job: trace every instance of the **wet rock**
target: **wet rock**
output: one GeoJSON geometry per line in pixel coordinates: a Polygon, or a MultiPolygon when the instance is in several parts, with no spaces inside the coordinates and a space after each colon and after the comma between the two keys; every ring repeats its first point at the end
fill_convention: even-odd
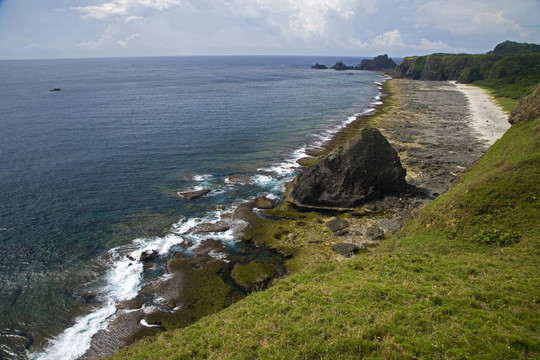
{"type": "Polygon", "coordinates": [[[211,192],[211,189],[201,189],[201,190],[182,192],[177,193],[179,194],[179,195],[188,199],[195,199],[207,194],[207,193],[211,192]]]}
{"type": "Polygon", "coordinates": [[[136,297],[130,300],[124,301],[117,305],[117,310],[131,310],[140,309],[144,304],[144,299],[141,295],[137,295],[136,297]]]}
{"type": "Polygon", "coordinates": [[[360,251],[366,250],[366,248],[364,245],[360,246],[355,244],[349,243],[338,243],[331,246],[332,250],[341,255],[345,257],[351,257],[353,256],[360,251]]]}
{"type": "Polygon", "coordinates": [[[253,261],[245,265],[239,264],[235,265],[231,273],[231,277],[236,284],[243,290],[247,292],[251,292],[255,290],[261,289],[268,284],[268,282],[276,276],[276,270],[272,264],[259,261],[253,261]]]}
{"type": "Polygon", "coordinates": [[[199,224],[192,229],[195,233],[209,233],[211,232],[216,233],[228,231],[230,227],[228,223],[224,221],[219,221],[215,223],[203,223],[199,224]]]}
{"type": "Polygon", "coordinates": [[[235,175],[232,175],[227,177],[226,180],[231,183],[234,183],[242,185],[247,185],[251,184],[251,177],[250,175],[246,175],[239,174],[235,175]]]}
{"type": "Polygon", "coordinates": [[[379,131],[372,127],[365,127],[359,135],[351,139],[342,147],[336,149],[320,162],[307,168],[299,177],[291,193],[290,199],[295,205],[314,208],[339,209],[349,209],[354,208],[372,200],[376,200],[391,194],[399,194],[407,189],[405,178],[406,173],[395,150],[379,131]]]}
{"type": "Polygon", "coordinates": [[[226,260],[226,255],[228,252],[228,247],[222,241],[214,239],[204,239],[201,243],[195,250],[193,255],[194,255],[195,264],[201,266],[201,265],[216,261],[221,261],[226,260]]]}
{"type": "Polygon", "coordinates": [[[146,262],[148,262],[155,259],[159,256],[159,252],[157,250],[153,249],[151,250],[147,250],[142,252],[140,256],[139,261],[146,262]]]}
{"type": "Polygon", "coordinates": [[[271,209],[274,207],[275,203],[275,201],[266,197],[267,196],[260,196],[255,199],[255,207],[261,209],[271,209]]]}
{"type": "Polygon", "coordinates": [[[335,235],[341,235],[345,233],[347,228],[351,225],[348,221],[337,218],[336,218],[326,223],[326,225],[334,234],[335,235]]]}

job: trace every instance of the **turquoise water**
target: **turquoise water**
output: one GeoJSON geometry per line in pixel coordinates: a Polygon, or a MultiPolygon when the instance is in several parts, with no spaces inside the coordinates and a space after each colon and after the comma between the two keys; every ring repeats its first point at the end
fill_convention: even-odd
{"type": "MultiPolygon", "coordinates": [[[[358,64],[362,58],[280,57],[180,57],[166,58],[19,61],[0,61],[0,248],[0,358],[24,358],[29,354],[24,348],[37,351],[55,342],[82,317],[103,308],[83,295],[91,292],[114,302],[130,296],[144,280],[137,271],[121,275],[127,277],[122,294],[110,295],[114,275],[122,261],[103,263],[103,255],[122,248],[138,251],[152,243],[165,253],[181,245],[170,234],[171,224],[175,233],[187,237],[187,229],[198,222],[216,219],[217,214],[209,209],[211,204],[230,204],[261,193],[280,198],[284,182],[293,177],[296,170],[295,159],[303,156],[307,148],[320,145],[353,116],[370,110],[380,93],[380,74],[358,71],[352,76],[344,72],[310,70],[315,62],[332,64],[341,59],[348,64],[358,64]],[[202,187],[212,188],[212,193],[194,202],[179,197],[177,192],[202,187]],[[237,174],[246,175],[253,180],[248,184],[231,183],[226,177],[237,174]],[[53,88],[62,88],[61,92],[48,92],[53,88]]],[[[223,241],[235,242],[228,234],[223,234],[223,241]]]]}

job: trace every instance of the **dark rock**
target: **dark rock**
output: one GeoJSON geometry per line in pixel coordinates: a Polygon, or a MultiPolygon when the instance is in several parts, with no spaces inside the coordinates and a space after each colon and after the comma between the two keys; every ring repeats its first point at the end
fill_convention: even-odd
{"type": "Polygon", "coordinates": [[[153,249],[154,250],[147,250],[142,252],[140,256],[139,261],[146,262],[156,259],[159,255],[159,253],[157,250],[153,249]]]}
{"type": "Polygon", "coordinates": [[[59,88],[54,88],[50,90],[48,91],[50,92],[59,92],[62,90],[59,88]]]}
{"type": "Polygon", "coordinates": [[[331,246],[332,250],[341,255],[345,257],[351,257],[360,251],[365,250],[366,250],[366,246],[360,246],[355,244],[349,243],[338,243],[331,246]]]}
{"type": "Polygon", "coordinates": [[[324,65],[316,63],[316,64],[311,67],[311,69],[321,70],[328,69],[328,67],[324,65]]]}
{"type": "Polygon", "coordinates": [[[195,233],[202,233],[219,232],[223,232],[228,231],[230,227],[228,223],[223,221],[219,221],[215,223],[203,223],[199,224],[192,229],[195,233]]]}
{"type": "Polygon", "coordinates": [[[200,197],[210,192],[212,190],[210,189],[202,189],[200,190],[183,192],[179,192],[178,194],[183,197],[190,199],[195,199],[200,197]]]}
{"type": "Polygon", "coordinates": [[[374,58],[373,60],[367,59],[362,60],[360,64],[355,69],[362,70],[372,70],[370,71],[383,70],[393,69],[398,65],[394,61],[386,55],[380,55],[374,58]]]}
{"type": "Polygon", "coordinates": [[[376,240],[381,239],[385,237],[385,233],[384,232],[381,228],[376,225],[371,225],[366,231],[366,238],[370,240],[376,240]]]}
{"type": "Polygon", "coordinates": [[[372,127],[365,127],[359,135],[349,140],[345,145],[334,150],[320,162],[307,168],[298,178],[289,199],[294,204],[302,207],[330,209],[351,209],[370,201],[379,199],[390,194],[400,194],[408,188],[405,179],[406,173],[395,150],[380,132],[372,127]]]}
{"type": "Polygon", "coordinates": [[[350,70],[354,70],[354,67],[345,65],[342,61],[338,62],[332,67],[332,69],[340,71],[350,70]]]}
{"type": "Polygon", "coordinates": [[[326,224],[331,231],[335,233],[340,232],[344,230],[350,226],[350,223],[345,220],[339,219],[337,218],[330,221],[326,224]]]}
{"type": "Polygon", "coordinates": [[[239,264],[235,265],[231,273],[231,277],[236,284],[244,291],[249,292],[260,289],[268,284],[268,282],[276,276],[276,270],[272,264],[259,261],[253,261],[245,265],[239,264]]]}
{"type": "Polygon", "coordinates": [[[271,209],[274,207],[275,203],[275,201],[266,197],[267,196],[260,196],[255,199],[256,202],[255,207],[261,209],[271,209]]]}

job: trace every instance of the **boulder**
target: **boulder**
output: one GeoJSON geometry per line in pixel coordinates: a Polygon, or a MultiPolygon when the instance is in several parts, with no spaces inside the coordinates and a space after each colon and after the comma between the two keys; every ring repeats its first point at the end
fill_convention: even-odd
{"type": "Polygon", "coordinates": [[[367,250],[365,246],[360,246],[355,244],[349,243],[339,243],[332,245],[332,250],[341,255],[345,257],[351,257],[357,253],[358,252],[363,250],[367,250]]]}
{"type": "Polygon", "coordinates": [[[330,221],[326,224],[329,229],[336,235],[340,235],[343,234],[350,225],[348,221],[336,218],[330,221]]]}
{"type": "Polygon", "coordinates": [[[195,199],[200,197],[210,192],[212,190],[210,189],[203,189],[199,190],[189,191],[183,192],[179,192],[178,194],[183,197],[190,199],[195,199]]]}
{"type": "Polygon", "coordinates": [[[396,151],[379,131],[372,127],[365,127],[359,135],[351,139],[344,145],[332,151],[328,156],[318,163],[309,167],[299,176],[288,200],[299,207],[343,210],[357,207],[369,201],[381,199],[386,195],[398,195],[405,191],[408,187],[405,179],[406,171],[402,166],[396,151]]]}
{"type": "Polygon", "coordinates": [[[274,207],[275,201],[266,197],[267,196],[260,196],[255,199],[255,207],[259,209],[271,209],[274,207]]]}
{"type": "Polygon", "coordinates": [[[224,221],[218,221],[214,223],[210,223],[208,222],[199,224],[192,229],[195,233],[209,233],[211,232],[216,233],[228,231],[230,227],[228,223],[224,221]]]}

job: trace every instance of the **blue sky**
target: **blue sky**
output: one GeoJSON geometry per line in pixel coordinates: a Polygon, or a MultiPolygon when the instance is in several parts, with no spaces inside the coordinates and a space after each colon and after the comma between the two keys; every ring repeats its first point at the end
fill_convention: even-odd
{"type": "Polygon", "coordinates": [[[482,53],[492,49],[496,44],[505,40],[534,43],[540,43],[540,0],[310,0],[0,0],[0,59],[25,59],[134,56],[230,55],[311,55],[372,56],[385,53],[395,57],[442,52],[482,53]]]}

